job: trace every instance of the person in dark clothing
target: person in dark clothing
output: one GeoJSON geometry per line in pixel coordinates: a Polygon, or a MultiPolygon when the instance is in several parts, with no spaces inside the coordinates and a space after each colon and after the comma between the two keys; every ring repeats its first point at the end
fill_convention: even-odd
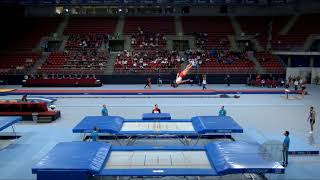
{"type": "Polygon", "coordinates": [[[145,87],[143,88],[149,87],[151,90],[151,78],[147,78],[145,87]]]}
{"type": "Polygon", "coordinates": [[[21,100],[23,102],[27,102],[27,94],[23,95],[23,96],[21,100]]]}
{"type": "Polygon", "coordinates": [[[231,80],[230,75],[228,75],[225,77],[225,81],[228,87],[229,85],[230,87],[231,80]]]}
{"type": "Polygon", "coordinates": [[[161,113],[161,111],[157,104],[155,104],[153,109],[152,112],[153,113],[161,113]]]}

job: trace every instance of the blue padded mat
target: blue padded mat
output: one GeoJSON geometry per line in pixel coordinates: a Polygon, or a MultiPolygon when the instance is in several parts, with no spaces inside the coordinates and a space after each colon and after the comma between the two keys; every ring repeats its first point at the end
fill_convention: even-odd
{"type": "Polygon", "coordinates": [[[85,142],[67,142],[63,143],[59,143],[44,157],[32,168],[32,173],[35,174],[39,171],[45,171],[43,170],[52,171],[52,170],[59,171],[86,171],[93,174],[98,173],[103,167],[108,154],[111,147],[111,145],[106,143],[100,142],[89,142],[91,143],[85,142]]]}
{"type": "Polygon", "coordinates": [[[242,128],[232,117],[228,116],[196,116],[191,119],[194,127],[197,132],[201,134],[212,133],[243,133],[243,129],[242,128]]]}
{"type": "Polygon", "coordinates": [[[171,119],[171,115],[168,113],[145,113],[142,115],[142,119],[145,120],[169,120],[171,119]]]}
{"type": "Polygon", "coordinates": [[[217,172],[221,175],[227,174],[248,173],[284,173],[284,168],[277,162],[271,161],[269,154],[263,151],[262,146],[257,143],[237,142],[218,142],[216,143],[211,143],[206,146],[208,155],[210,159],[214,165],[217,172]]]}
{"type": "Polygon", "coordinates": [[[197,134],[220,133],[243,133],[242,127],[235,122],[232,117],[226,116],[225,117],[219,116],[200,116],[194,117],[190,120],[191,119],[185,120],[161,120],[161,122],[167,122],[171,123],[178,122],[191,122],[194,128],[194,131],[121,131],[122,126],[124,122],[132,122],[147,123],[148,121],[153,122],[153,120],[137,120],[129,119],[127,120],[121,117],[117,116],[87,116],[77,125],[73,129],[73,133],[87,133],[93,131],[94,127],[98,127],[100,133],[106,133],[122,135],[129,134],[147,134],[145,135],[152,134],[170,134],[174,135],[185,134],[197,134]]]}
{"type": "Polygon", "coordinates": [[[111,147],[110,144],[99,142],[69,142],[67,143],[60,143],[53,148],[31,171],[35,174],[42,174],[42,179],[45,179],[55,173],[60,173],[62,172],[66,174],[77,171],[81,172],[86,171],[90,174],[96,176],[213,176],[240,173],[284,173],[284,168],[277,162],[272,161],[267,158],[268,156],[261,150],[261,146],[257,143],[229,142],[224,142],[210,143],[206,146],[165,146],[161,147],[145,146],[130,146],[132,147],[117,146],[111,147]],[[106,164],[110,154],[114,151],[126,151],[130,152],[135,151],[205,151],[211,166],[211,168],[166,168],[162,169],[144,168],[133,169],[129,168],[123,169],[121,167],[117,168],[107,168],[106,164]]]}
{"type": "Polygon", "coordinates": [[[120,130],[122,126],[124,120],[122,117],[116,116],[88,116],[81,120],[80,122],[77,126],[73,128],[73,133],[82,133],[91,132],[94,128],[95,127],[99,128],[99,132],[104,133],[118,133],[120,130]]]}
{"type": "Polygon", "coordinates": [[[1,131],[7,128],[8,127],[9,127],[18,122],[22,119],[20,116],[1,116],[0,119],[0,131],[1,131]]]}

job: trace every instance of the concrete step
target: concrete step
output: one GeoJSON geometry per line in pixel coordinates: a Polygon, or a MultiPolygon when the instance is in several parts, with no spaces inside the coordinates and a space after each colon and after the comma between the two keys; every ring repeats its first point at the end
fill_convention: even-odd
{"type": "Polygon", "coordinates": [[[175,16],[175,25],[176,35],[181,36],[185,35],[184,34],[182,23],[181,18],[180,16],[175,16]]]}
{"type": "Polygon", "coordinates": [[[312,34],[310,35],[309,35],[304,44],[303,49],[304,50],[310,50],[311,47],[313,42],[316,40],[319,40],[320,39],[320,35],[316,34],[312,34]]]}
{"type": "Polygon", "coordinates": [[[240,25],[234,16],[231,16],[229,17],[233,28],[236,35],[241,35],[243,31],[242,30],[240,25]]]}
{"type": "Polygon", "coordinates": [[[64,19],[59,25],[56,31],[56,33],[58,37],[62,37],[63,35],[63,33],[69,22],[69,18],[71,17],[67,16],[64,18],[64,19]]]}
{"type": "Polygon", "coordinates": [[[36,62],[31,69],[30,68],[29,74],[33,74],[32,75],[36,74],[39,67],[41,67],[42,64],[45,63],[50,54],[50,52],[43,52],[41,55],[41,56],[36,62]]]}
{"type": "Polygon", "coordinates": [[[281,35],[286,35],[289,31],[295,24],[298,19],[299,19],[300,15],[296,14],[297,15],[294,15],[282,29],[279,33],[281,35]]]}
{"type": "Polygon", "coordinates": [[[239,48],[238,48],[236,40],[234,35],[230,35],[229,34],[228,39],[230,43],[230,47],[231,45],[230,50],[235,51],[239,51],[239,48]]]}
{"type": "Polygon", "coordinates": [[[256,67],[256,71],[260,74],[264,74],[267,72],[265,70],[260,64],[256,58],[253,53],[249,53],[248,56],[249,60],[250,60],[254,63],[256,67]]]}
{"type": "Polygon", "coordinates": [[[118,35],[122,35],[123,33],[125,20],[124,16],[120,16],[117,23],[115,31],[115,33],[118,33],[118,35]]]}
{"type": "Polygon", "coordinates": [[[117,57],[118,52],[111,52],[110,57],[107,63],[107,68],[104,72],[104,74],[112,74],[114,70],[114,66],[116,55],[117,57]]]}

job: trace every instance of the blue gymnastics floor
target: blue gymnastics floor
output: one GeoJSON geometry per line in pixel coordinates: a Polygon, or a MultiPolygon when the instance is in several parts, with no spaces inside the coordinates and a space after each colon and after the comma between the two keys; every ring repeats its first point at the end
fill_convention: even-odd
{"type": "MultiPolygon", "coordinates": [[[[128,97],[94,96],[60,96],[55,104],[62,113],[61,118],[54,122],[49,124],[36,124],[32,122],[19,122],[16,126],[16,131],[23,136],[5,149],[0,150],[0,180],[36,180],[35,176],[31,174],[31,167],[55,145],[59,142],[81,140],[82,136],[79,134],[73,134],[71,130],[84,116],[89,116],[100,115],[101,104],[106,104],[111,115],[118,115],[123,117],[132,119],[141,118],[142,113],[150,112],[154,104],[157,103],[163,112],[171,113],[172,117],[181,119],[204,115],[217,115],[219,109],[221,105],[225,105],[228,115],[232,116],[244,129],[244,135],[238,139],[243,140],[254,139],[254,133],[250,133],[250,130],[254,130],[265,136],[270,135],[281,137],[284,130],[289,130],[294,138],[296,137],[316,148],[320,148],[320,128],[317,120],[312,142],[309,139],[309,127],[306,121],[308,114],[309,106],[313,105],[319,113],[320,86],[308,86],[307,89],[311,95],[305,96],[305,99],[301,100],[295,95],[290,96],[289,100],[278,94],[270,95],[266,94],[254,95],[244,94],[238,99],[231,98],[225,99],[210,97],[211,96],[189,98],[188,96],[184,97],[163,97],[161,98],[152,96],[138,97],[128,97]]],[[[267,177],[270,179],[285,179],[289,180],[294,179],[319,179],[320,175],[320,156],[311,155],[289,156],[289,157],[289,164],[284,175],[271,175],[267,177]]],[[[144,85],[108,85],[101,87],[92,89],[125,89],[142,90],[144,85]]],[[[243,85],[233,85],[229,88],[224,85],[208,85],[208,89],[249,89],[243,85]]],[[[169,140],[164,144],[177,145],[182,145],[179,141],[173,140],[169,140]]],[[[190,86],[186,85],[178,88],[183,89],[201,89],[197,86],[190,86]]],[[[22,96],[1,96],[0,99],[19,98],[22,96]]],[[[4,88],[39,89],[37,88],[21,88],[17,86],[7,86],[4,88]]],[[[161,87],[154,86],[155,89],[170,89],[167,86],[161,87]]],[[[150,142],[139,142],[139,145],[150,142]]],[[[232,177],[225,177],[225,179],[232,179],[232,177]]],[[[81,89],[79,88],[65,88],[68,89],[81,89]]],[[[164,143],[159,141],[152,143],[164,143]]],[[[50,89],[48,88],[38,88],[41,89],[50,89]]]]}

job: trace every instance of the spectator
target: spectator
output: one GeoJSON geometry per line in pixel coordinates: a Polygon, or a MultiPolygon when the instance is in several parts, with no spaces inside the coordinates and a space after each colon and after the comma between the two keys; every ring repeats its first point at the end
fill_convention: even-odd
{"type": "Polygon", "coordinates": [[[251,85],[251,81],[252,81],[250,76],[248,76],[246,81],[246,85],[249,86],[251,85]]]}
{"type": "Polygon", "coordinates": [[[304,97],[304,96],[306,93],[305,88],[306,90],[306,87],[303,83],[301,86],[301,95],[303,99],[304,97]]]}
{"type": "Polygon", "coordinates": [[[295,91],[299,90],[298,89],[299,81],[296,79],[294,82],[295,91]]]}
{"type": "Polygon", "coordinates": [[[161,111],[157,104],[155,104],[153,109],[152,112],[153,113],[161,113],[161,111]]]}
{"type": "Polygon", "coordinates": [[[290,87],[288,83],[285,85],[285,89],[286,99],[289,99],[289,91],[290,93],[289,87],[290,87]]]}
{"type": "Polygon", "coordinates": [[[162,79],[159,73],[158,78],[158,86],[161,86],[163,82],[162,83],[162,79]]]}
{"type": "Polygon", "coordinates": [[[301,77],[299,81],[299,86],[301,87],[304,83],[303,79],[301,77]]]}
{"type": "Polygon", "coordinates": [[[285,82],[282,78],[280,81],[281,87],[284,87],[285,83],[285,82]]]}
{"type": "Polygon", "coordinates": [[[283,162],[282,164],[285,168],[288,164],[288,156],[289,148],[290,144],[289,131],[285,131],[284,134],[285,137],[283,141],[283,162]]]}
{"type": "Polygon", "coordinates": [[[316,115],[316,111],[315,111],[313,106],[311,106],[310,109],[308,120],[309,121],[311,130],[310,133],[313,133],[313,128],[315,123],[316,115]]]}
{"type": "Polygon", "coordinates": [[[227,113],[225,109],[224,110],[224,106],[223,105],[219,111],[219,116],[226,116],[227,113]]]}
{"type": "Polygon", "coordinates": [[[102,116],[108,116],[108,111],[105,104],[101,107],[103,107],[101,111],[102,116]]]}
{"type": "Polygon", "coordinates": [[[264,87],[265,87],[265,84],[266,82],[263,78],[261,81],[261,86],[264,87]]]}
{"type": "Polygon", "coordinates": [[[99,137],[98,134],[98,128],[96,127],[94,127],[93,131],[91,133],[91,140],[93,141],[97,141],[98,137],[99,137]]]}

